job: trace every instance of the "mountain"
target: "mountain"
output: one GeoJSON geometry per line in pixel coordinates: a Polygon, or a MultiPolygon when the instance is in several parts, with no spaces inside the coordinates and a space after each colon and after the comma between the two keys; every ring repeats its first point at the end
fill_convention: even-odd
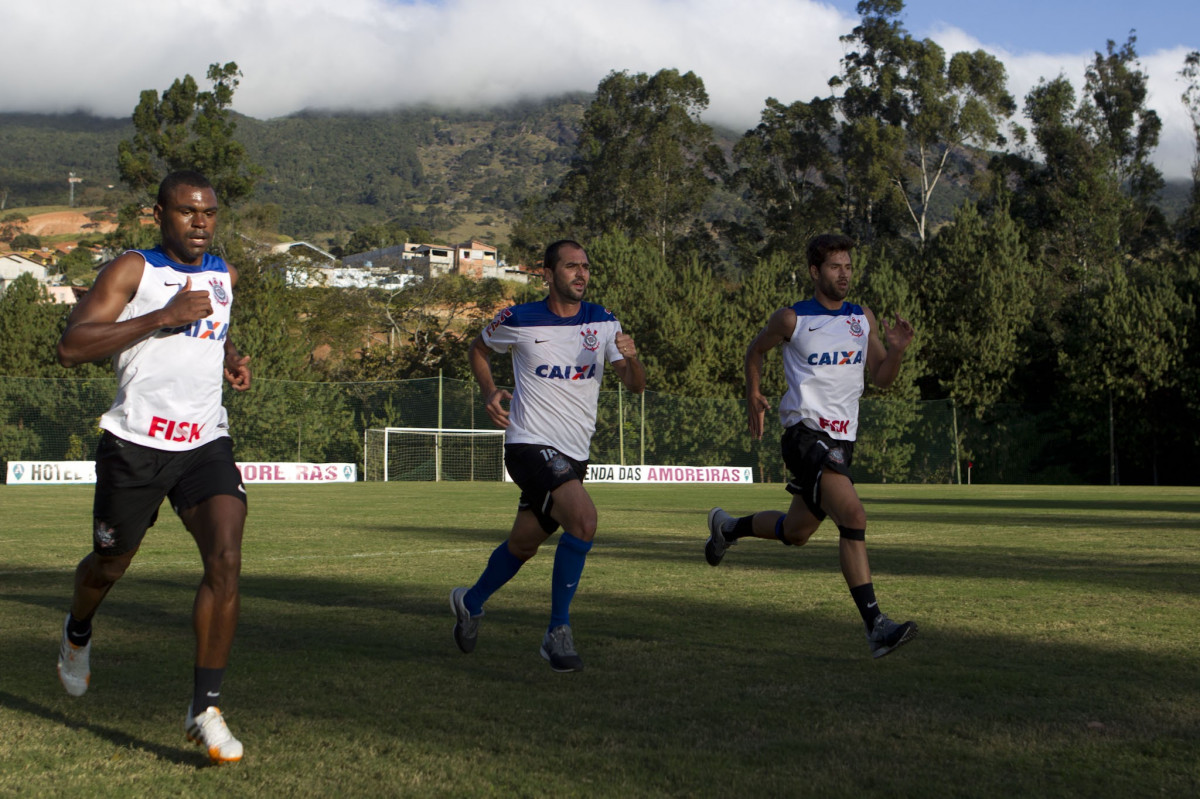
{"type": "MultiPolygon", "coordinates": [[[[446,236],[464,225],[480,237],[502,243],[523,201],[556,186],[574,154],[579,125],[591,95],[581,93],[475,112],[422,107],[377,114],[305,113],[264,121],[237,115],[237,138],[246,146],[250,159],[266,169],[249,204],[273,207],[281,234],[331,246],[345,241],[352,232],[371,225],[392,224],[402,228],[418,227],[446,236]]],[[[132,122],[78,114],[58,115],[0,114],[0,208],[65,205],[69,196],[68,177],[72,172],[84,179],[76,188],[76,205],[117,205],[125,200],[116,169],[117,142],[133,137],[132,122]]]]}

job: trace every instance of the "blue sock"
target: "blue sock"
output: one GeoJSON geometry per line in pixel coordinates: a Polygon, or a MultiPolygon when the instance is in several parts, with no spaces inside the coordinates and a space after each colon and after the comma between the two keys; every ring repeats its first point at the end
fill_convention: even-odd
{"type": "Polygon", "coordinates": [[[586,556],[592,546],[592,542],[586,542],[565,531],[561,535],[556,550],[552,574],[551,599],[551,617],[548,630],[561,625],[569,625],[569,608],[576,591],[585,564],[586,556]]]}
{"type": "Polygon", "coordinates": [[[483,612],[482,607],[489,597],[515,576],[524,563],[509,551],[506,540],[494,550],[485,569],[475,584],[464,596],[464,604],[472,616],[479,615],[483,612]]]}

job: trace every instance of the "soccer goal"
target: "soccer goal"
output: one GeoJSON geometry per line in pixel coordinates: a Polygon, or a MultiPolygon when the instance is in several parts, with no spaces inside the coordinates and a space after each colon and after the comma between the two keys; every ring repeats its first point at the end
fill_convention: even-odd
{"type": "Polygon", "coordinates": [[[364,436],[364,480],[380,481],[502,481],[504,477],[503,452],[504,430],[486,430],[388,427],[366,429],[364,436]]]}

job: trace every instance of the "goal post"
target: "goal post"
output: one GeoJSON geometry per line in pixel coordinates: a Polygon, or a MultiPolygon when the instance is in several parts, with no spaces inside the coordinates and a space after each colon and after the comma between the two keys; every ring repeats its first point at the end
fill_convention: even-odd
{"type": "Polygon", "coordinates": [[[367,429],[364,434],[364,480],[373,481],[502,481],[504,477],[503,450],[504,430],[384,427],[367,429]]]}

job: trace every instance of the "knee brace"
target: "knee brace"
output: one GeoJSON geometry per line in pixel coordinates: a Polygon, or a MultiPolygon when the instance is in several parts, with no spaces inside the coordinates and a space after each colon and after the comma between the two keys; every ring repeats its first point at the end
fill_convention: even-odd
{"type": "Polygon", "coordinates": [[[783,524],[786,517],[781,515],[777,520],[774,532],[775,536],[785,545],[792,546],[792,542],[788,541],[785,536],[783,530],[783,524]]]}
{"type": "Polygon", "coordinates": [[[838,526],[840,537],[850,540],[861,541],[865,541],[865,529],[859,529],[846,527],[839,525],[838,526]]]}

